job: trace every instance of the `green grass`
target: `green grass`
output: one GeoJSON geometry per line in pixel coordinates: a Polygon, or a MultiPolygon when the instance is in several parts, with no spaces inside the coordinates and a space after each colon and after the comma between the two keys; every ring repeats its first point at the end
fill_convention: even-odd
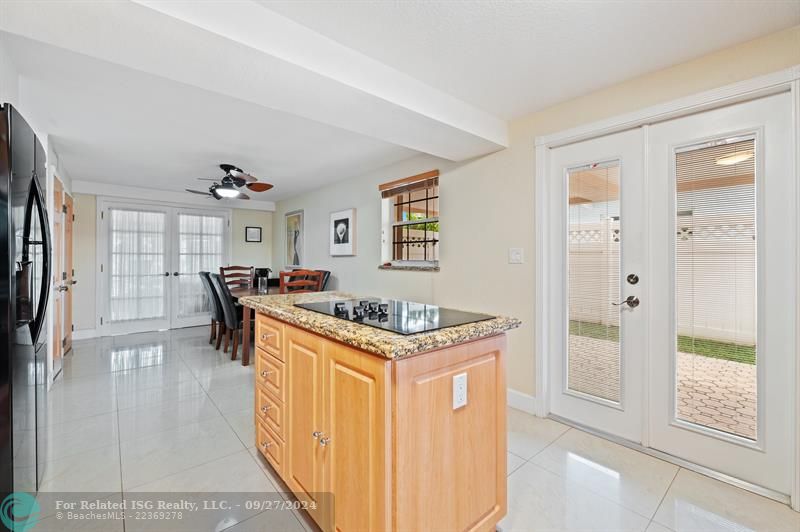
{"type": "MultiPolygon", "coordinates": [[[[679,352],[691,353],[703,356],[739,362],[754,365],[756,361],[756,351],[755,346],[728,343],[715,340],[696,338],[685,336],[678,336],[678,348],[679,352]]],[[[619,340],[619,326],[607,326],[600,324],[570,320],[570,335],[581,336],[598,339],[603,339],[615,342],[619,340]]]]}

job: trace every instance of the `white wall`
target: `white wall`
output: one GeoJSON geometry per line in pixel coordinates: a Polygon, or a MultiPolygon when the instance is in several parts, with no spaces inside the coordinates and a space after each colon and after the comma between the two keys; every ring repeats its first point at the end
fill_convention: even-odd
{"type": "Polygon", "coordinates": [[[77,284],[73,286],[73,323],[76,331],[94,329],[96,317],[96,240],[96,195],[74,194],[74,211],[75,219],[73,227],[73,263],[77,284]]]}
{"type": "Polygon", "coordinates": [[[272,256],[273,212],[234,209],[231,216],[232,247],[231,264],[270,268],[274,270],[272,256]],[[245,242],[245,229],[248,226],[262,227],[262,243],[245,242]]]}
{"type": "MultiPolygon", "coordinates": [[[[284,215],[298,209],[304,209],[304,245],[302,265],[309,268],[329,270],[333,273],[327,289],[341,289],[365,295],[369,294],[391,297],[411,299],[422,302],[433,302],[433,278],[439,273],[429,272],[387,271],[377,269],[381,262],[381,204],[378,185],[384,182],[437,168],[441,169],[453,164],[430,156],[420,156],[277,203],[273,227],[273,253],[274,263],[278,269],[286,269],[285,249],[286,241],[284,215]],[[332,257],[329,253],[329,219],[330,213],[356,207],[356,256],[332,257]]],[[[441,234],[444,240],[450,232],[446,224],[442,224],[441,234]]]]}
{"type": "Polygon", "coordinates": [[[16,106],[19,100],[19,76],[16,67],[5,49],[2,39],[0,39],[0,103],[10,103],[16,106]]]}
{"type": "Polygon", "coordinates": [[[306,266],[333,270],[338,289],[360,293],[405,298],[454,307],[511,315],[523,320],[523,326],[509,334],[508,387],[527,394],[535,394],[534,313],[534,214],[535,136],[548,134],[800,64],[800,25],[786,30],[723,50],[586,95],[516,120],[511,125],[511,144],[508,149],[458,165],[448,165],[434,158],[420,157],[280,202],[275,213],[273,252],[277,265],[283,262],[283,213],[297,209],[305,209],[306,266]],[[377,271],[380,258],[378,184],[439,167],[440,171],[441,272],[435,273],[377,271]],[[327,234],[328,212],[351,207],[358,208],[358,256],[350,258],[329,258],[327,234]],[[507,264],[508,247],[524,247],[525,263],[519,266],[507,264]]]}

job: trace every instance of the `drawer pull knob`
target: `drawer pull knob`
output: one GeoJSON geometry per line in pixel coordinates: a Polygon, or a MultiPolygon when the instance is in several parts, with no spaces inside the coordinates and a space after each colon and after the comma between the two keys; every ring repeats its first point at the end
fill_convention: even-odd
{"type": "Polygon", "coordinates": [[[260,372],[261,377],[265,378],[269,375],[274,373],[274,371],[268,370],[264,370],[260,372]]]}
{"type": "Polygon", "coordinates": [[[269,448],[272,444],[273,443],[265,441],[261,443],[262,448],[265,449],[269,448]]]}
{"type": "Polygon", "coordinates": [[[261,410],[262,413],[265,413],[273,406],[269,405],[266,405],[262,406],[260,410],[261,410]]]}
{"type": "Polygon", "coordinates": [[[315,439],[317,439],[324,434],[320,431],[315,431],[312,433],[312,437],[315,439]]]}
{"type": "Polygon", "coordinates": [[[330,437],[324,437],[319,440],[319,444],[322,446],[326,446],[330,443],[331,439],[330,437]]]}
{"type": "Polygon", "coordinates": [[[274,334],[267,334],[265,333],[261,335],[261,339],[262,341],[266,341],[269,338],[275,336],[274,334]]]}

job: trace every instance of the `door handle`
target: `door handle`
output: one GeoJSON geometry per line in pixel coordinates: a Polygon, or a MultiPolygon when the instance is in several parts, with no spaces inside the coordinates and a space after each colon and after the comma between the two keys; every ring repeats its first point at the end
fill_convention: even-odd
{"type": "Polygon", "coordinates": [[[617,306],[626,305],[631,308],[635,308],[639,306],[640,300],[635,296],[628,296],[626,299],[618,303],[612,303],[613,306],[617,306]]]}

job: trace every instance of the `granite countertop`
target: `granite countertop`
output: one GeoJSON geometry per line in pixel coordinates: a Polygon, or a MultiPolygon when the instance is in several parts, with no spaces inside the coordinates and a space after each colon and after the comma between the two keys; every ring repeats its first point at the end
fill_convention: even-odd
{"type": "Polygon", "coordinates": [[[521,326],[520,320],[508,317],[498,317],[488,320],[410,335],[403,335],[292,306],[296,303],[306,303],[348,299],[369,299],[365,297],[341,292],[319,292],[287,295],[246,296],[239,299],[240,303],[273,318],[339,341],[359,349],[392,359],[462,343],[472,340],[497,334],[521,326]]]}

